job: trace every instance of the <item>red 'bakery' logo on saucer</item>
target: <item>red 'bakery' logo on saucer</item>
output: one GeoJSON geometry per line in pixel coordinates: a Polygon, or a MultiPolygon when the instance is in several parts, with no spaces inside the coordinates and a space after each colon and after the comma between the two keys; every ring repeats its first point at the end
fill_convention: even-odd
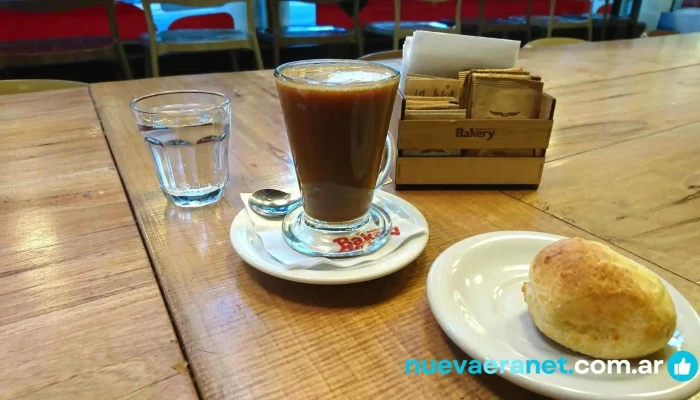
{"type": "MultiPolygon", "coordinates": [[[[338,252],[346,252],[358,250],[369,245],[376,239],[379,234],[379,229],[375,229],[350,237],[343,237],[332,240],[341,247],[338,252]]],[[[394,236],[399,236],[400,234],[399,228],[394,226],[390,234],[394,236]]]]}

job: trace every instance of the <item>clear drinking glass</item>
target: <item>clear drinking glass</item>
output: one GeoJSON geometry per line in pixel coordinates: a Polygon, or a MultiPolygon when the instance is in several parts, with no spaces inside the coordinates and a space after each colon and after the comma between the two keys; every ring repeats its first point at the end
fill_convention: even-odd
{"type": "Polygon", "coordinates": [[[165,196],[178,206],[185,207],[199,207],[216,202],[222,195],[229,178],[228,163],[228,143],[231,121],[230,98],[224,94],[204,91],[188,90],[186,91],[170,91],[151,94],[132,100],[131,105],[139,129],[150,149],[160,186],[165,196]]]}
{"type": "Polygon", "coordinates": [[[303,199],[302,206],[290,212],[285,218],[282,225],[284,238],[291,247],[306,255],[335,258],[365,255],[376,251],[388,241],[392,227],[391,219],[382,207],[372,202],[376,189],[387,176],[392,156],[391,136],[387,135],[400,75],[395,68],[376,63],[352,60],[307,60],[280,65],[275,71],[276,83],[298,181],[303,199]]]}

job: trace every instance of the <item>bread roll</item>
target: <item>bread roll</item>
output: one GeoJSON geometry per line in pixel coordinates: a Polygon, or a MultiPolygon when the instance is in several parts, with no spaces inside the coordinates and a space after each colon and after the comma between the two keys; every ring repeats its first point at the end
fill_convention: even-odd
{"type": "Polygon", "coordinates": [[[529,282],[524,283],[522,288],[531,318],[542,333],[556,342],[570,349],[592,357],[606,359],[622,359],[642,357],[663,349],[676,328],[676,314],[673,302],[659,278],[635,262],[617,253],[609,247],[599,243],[578,238],[567,238],[554,243],[543,249],[532,262],[529,273],[529,282]]]}

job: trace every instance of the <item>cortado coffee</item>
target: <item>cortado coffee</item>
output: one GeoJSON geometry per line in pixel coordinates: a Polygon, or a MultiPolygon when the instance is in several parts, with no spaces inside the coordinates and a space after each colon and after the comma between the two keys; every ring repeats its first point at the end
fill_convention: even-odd
{"type": "Polygon", "coordinates": [[[278,68],[276,82],[298,179],[304,202],[304,211],[306,215],[320,222],[345,223],[361,218],[368,213],[376,186],[385,142],[399,80],[396,70],[379,64],[364,62],[331,62],[321,60],[296,63],[278,68]]]}

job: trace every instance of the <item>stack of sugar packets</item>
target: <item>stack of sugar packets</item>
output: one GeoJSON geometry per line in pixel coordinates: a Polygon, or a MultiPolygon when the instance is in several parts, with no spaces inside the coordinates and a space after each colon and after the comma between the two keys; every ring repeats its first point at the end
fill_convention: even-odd
{"type": "Polygon", "coordinates": [[[505,69],[472,69],[458,72],[457,78],[446,78],[415,74],[407,74],[403,94],[406,101],[405,119],[410,120],[479,119],[533,119],[538,118],[543,86],[541,78],[533,75],[519,67],[505,69]]]}
{"type": "MultiPolygon", "coordinates": [[[[420,31],[415,31],[413,36],[406,39],[403,52],[402,68],[404,72],[400,88],[405,100],[403,119],[408,120],[490,120],[539,119],[544,85],[541,78],[515,65],[520,45],[519,41],[420,31]]],[[[478,150],[430,149],[426,150],[404,150],[402,155],[439,156],[537,156],[537,149],[484,149],[478,150]]]]}
{"type": "MultiPolygon", "coordinates": [[[[456,78],[448,78],[416,74],[407,74],[403,93],[405,101],[404,120],[458,120],[473,119],[484,120],[495,119],[499,120],[510,119],[535,119],[539,118],[543,89],[542,78],[533,75],[519,67],[503,69],[474,69],[459,71],[456,78]]],[[[470,150],[448,149],[428,149],[424,150],[405,150],[403,156],[459,156],[480,157],[491,156],[524,157],[542,156],[537,149],[484,149],[470,150]]]]}

